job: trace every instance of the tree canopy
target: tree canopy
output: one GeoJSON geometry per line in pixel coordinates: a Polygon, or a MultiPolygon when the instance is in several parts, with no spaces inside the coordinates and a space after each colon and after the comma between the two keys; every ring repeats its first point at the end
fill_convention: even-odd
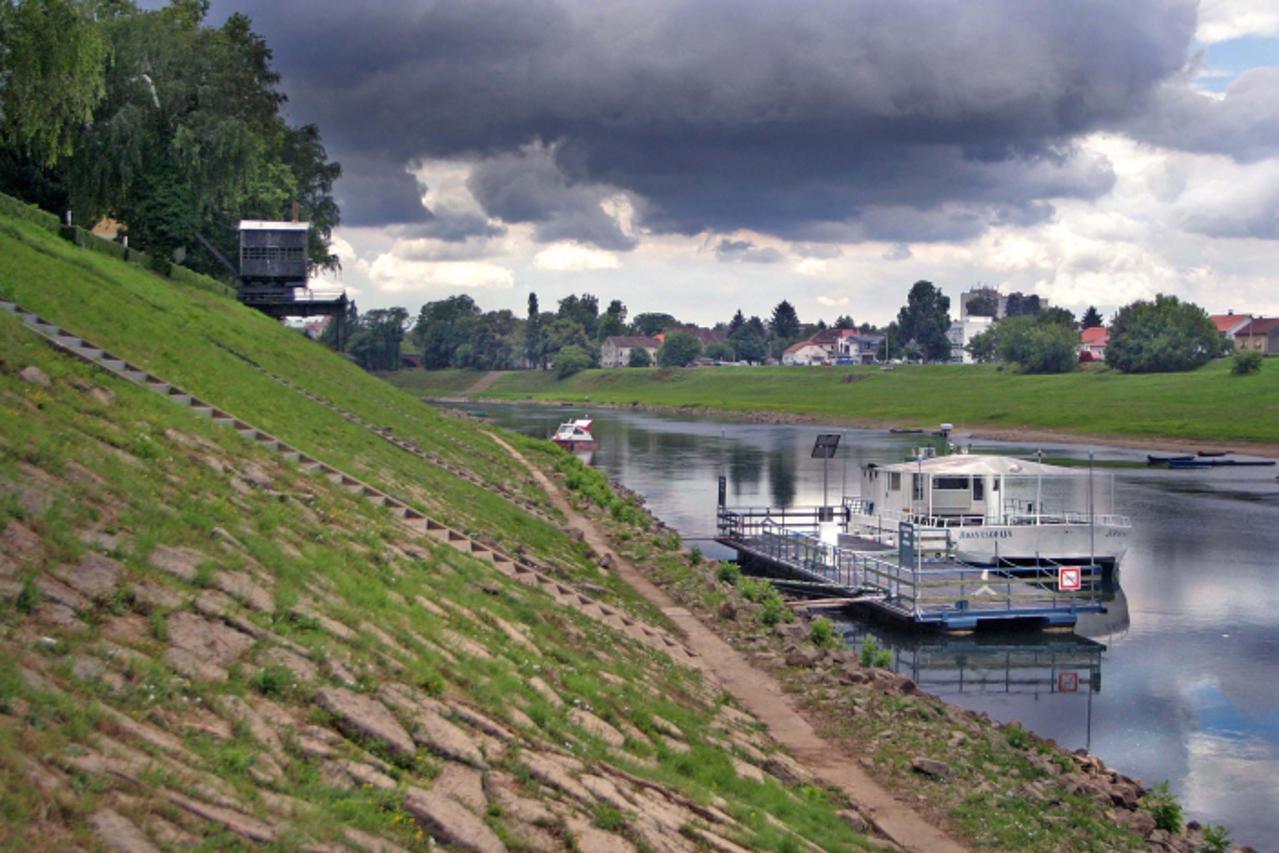
{"type": "MultiPolygon", "coordinates": [[[[998,322],[993,329],[998,355],[1002,360],[1017,365],[1023,372],[1038,374],[1070,372],[1077,364],[1078,335],[1072,321],[1062,322],[1058,315],[1042,314],[1038,316],[1019,316],[1006,318],[998,322]]],[[[978,345],[984,349],[985,342],[978,345]]]]}
{"type": "Polygon", "coordinates": [[[233,13],[220,27],[206,26],[207,0],[175,0],[158,10],[142,10],[126,0],[0,0],[0,145],[14,177],[4,176],[4,189],[29,195],[28,201],[71,208],[79,222],[88,225],[105,216],[120,221],[134,246],[165,258],[180,249],[188,266],[219,275],[226,271],[198,239],[203,236],[225,255],[235,255],[239,219],[287,219],[296,200],[303,218],[311,223],[310,259],[317,267],[334,268],[338,261],[328,247],[340,214],[331,192],[341,166],[328,160],[316,127],[287,124],[270,49],[245,16],[233,13]]]}
{"type": "Polygon", "coordinates": [[[685,332],[676,332],[667,336],[663,344],[658,351],[658,362],[661,367],[685,367],[692,363],[701,353],[702,347],[698,338],[685,332]]]}
{"type": "Polygon", "coordinates": [[[891,346],[905,348],[910,340],[915,343],[924,359],[931,361],[944,361],[950,358],[950,342],[946,336],[950,325],[949,308],[949,298],[930,282],[921,279],[913,285],[908,295],[907,304],[898,312],[891,346]]]}
{"type": "Polygon", "coordinates": [[[1140,300],[1121,307],[1112,320],[1105,361],[1110,366],[1128,373],[1168,372],[1191,370],[1224,353],[1229,344],[1201,306],[1159,293],[1153,301],[1140,300]]]}
{"type": "Polygon", "coordinates": [[[1102,316],[1095,306],[1089,306],[1083,315],[1080,324],[1083,329],[1099,327],[1105,324],[1102,316]]]}

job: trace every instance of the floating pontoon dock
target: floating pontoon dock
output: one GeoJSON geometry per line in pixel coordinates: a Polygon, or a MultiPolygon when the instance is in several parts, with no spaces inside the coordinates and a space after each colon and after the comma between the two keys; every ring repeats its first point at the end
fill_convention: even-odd
{"type": "Polygon", "coordinates": [[[985,624],[1017,624],[1045,628],[1071,628],[1081,613],[1102,612],[1101,591],[1103,572],[1099,565],[1065,565],[1046,560],[1040,565],[981,565],[957,559],[951,535],[947,531],[900,523],[895,549],[844,535],[836,545],[822,539],[820,532],[843,508],[830,507],[778,510],[771,508],[731,508],[719,507],[716,541],[735,550],[746,568],[761,574],[799,580],[823,596],[856,599],[859,605],[912,625],[967,632],[985,624]]]}

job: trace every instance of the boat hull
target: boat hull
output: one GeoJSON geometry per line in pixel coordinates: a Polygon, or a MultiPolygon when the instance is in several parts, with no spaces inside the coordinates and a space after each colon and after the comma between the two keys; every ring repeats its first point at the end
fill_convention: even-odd
{"type": "Polygon", "coordinates": [[[556,439],[552,438],[553,443],[571,452],[596,449],[597,444],[596,440],[570,439],[556,439]]]}

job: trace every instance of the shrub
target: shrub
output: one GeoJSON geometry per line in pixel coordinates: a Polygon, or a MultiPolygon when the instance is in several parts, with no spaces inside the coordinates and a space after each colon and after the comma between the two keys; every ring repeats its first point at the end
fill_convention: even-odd
{"type": "Polygon", "coordinates": [[[718,362],[730,362],[735,360],[735,353],[733,348],[730,344],[720,341],[715,341],[705,347],[703,355],[708,358],[718,362]]]}
{"type": "Polygon", "coordinates": [[[1261,353],[1255,350],[1240,350],[1233,356],[1232,373],[1236,375],[1246,375],[1255,373],[1260,370],[1263,359],[1261,353]]]}
{"type": "Polygon", "coordinates": [[[1231,846],[1231,840],[1229,830],[1224,826],[1208,824],[1202,828],[1203,844],[1201,849],[1207,853],[1227,853],[1231,846]]]}
{"type": "Polygon", "coordinates": [[[735,586],[741,578],[741,573],[740,569],[735,563],[729,562],[721,562],[716,571],[717,580],[724,583],[735,586]]]}
{"type": "Polygon", "coordinates": [[[868,635],[864,638],[860,654],[860,659],[863,666],[888,669],[892,664],[892,655],[889,650],[880,648],[874,638],[868,635]]]}
{"type": "Polygon", "coordinates": [[[819,617],[811,622],[809,636],[811,641],[817,646],[823,648],[837,647],[842,644],[842,638],[831,621],[823,617],[819,617]]]}
{"type": "Polygon", "coordinates": [[[701,353],[701,343],[696,337],[685,332],[677,332],[667,336],[666,340],[658,351],[658,362],[661,367],[684,367],[692,363],[701,353]]]}
{"type": "Polygon", "coordinates": [[[286,698],[296,685],[296,678],[293,672],[284,666],[276,665],[271,665],[259,670],[252,678],[252,685],[257,691],[265,696],[277,698],[286,698]]]}
{"type": "Polygon", "coordinates": [[[38,606],[42,598],[42,593],[32,578],[27,578],[23,582],[15,602],[17,609],[24,614],[31,614],[38,606]]]}
{"type": "Polygon", "coordinates": [[[1077,358],[1078,335],[1073,326],[1062,322],[1028,316],[1007,318],[996,325],[995,338],[999,356],[1005,361],[1017,364],[1024,373],[1043,374],[1068,372],[1075,369],[1077,358]]]}
{"type": "Polygon", "coordinates": [[[693,546],[689,551],[689,560],[692,565],[698,565],[702,562],[703,556],[701,549],[697,546],[693,546]]]}
{"type": "Polygon", "coordinates": [[[1183,817],[1181,807],[1169,789],[1168,782],[1163,781],[1148,791],[1142,799],[1142,804],[1149,810],[1155,821],[1157,827],[1175,835],[1180,833],[1182,829],[1183,817]]]}
{"type": "Polygon", "coordinates": [[[1029,732],[1019,725],[1015,723],[1010,723],[1006,729],[1006,736],[1010,746],[1016,749],[1026,749],[1031,746],[1032,740],[1029,732]]]}
{"type": "Polygon", "coordinates": [[[759,616],[761,623],[770,627],[783,622],[790,622],[794,620],[794,614],[787,606],[779,593],[769,585],[769,592],[761,601],[761,608],[759,616]]]}
{"type": "Polygon", "coordinates": [[[628,367],[637,368],[652,367],[653,360],[648,350],[642,347],[631,347],[628,359],[628,367]]]}
{"type": "Polygon", "coordinates": [[[554,365],[558,379],[564,379],[590,367],[591,363],[591,356],[583,349],[575,345],[570,345],[562,348],[556,357],[554,365]]]}
{"type": "Polygon", "coordinates": [[[1170,372],[1192,370],[1225,353],[1228,343],[1202,308],[1192,303],[1180,301],[1177,297],[1160,294],[1152,301],[1139,300],[1121,308],[1113,318],[1105,360],[1109,366],[1128,373],[1170,372]]]}

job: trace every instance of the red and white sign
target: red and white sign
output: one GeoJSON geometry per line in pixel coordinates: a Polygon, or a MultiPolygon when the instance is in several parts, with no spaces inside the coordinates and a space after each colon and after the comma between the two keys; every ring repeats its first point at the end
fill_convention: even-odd
{"type": "Polygon", "coordinates": [[[1058,586],[1060,591],[1077,591],[1081,590],[1082,584],[1081,569],[1078,567],[1073,567],[1061,566],[1059,570],[1058,586]]]}
{"type": "Polygon", "coordinates": [[[1058,691],[1062,693],[1073,693],[1078,691],[1080,678],[1078,673],[1072,672],[1063,672],[1058,674],[1058,691]]]}

